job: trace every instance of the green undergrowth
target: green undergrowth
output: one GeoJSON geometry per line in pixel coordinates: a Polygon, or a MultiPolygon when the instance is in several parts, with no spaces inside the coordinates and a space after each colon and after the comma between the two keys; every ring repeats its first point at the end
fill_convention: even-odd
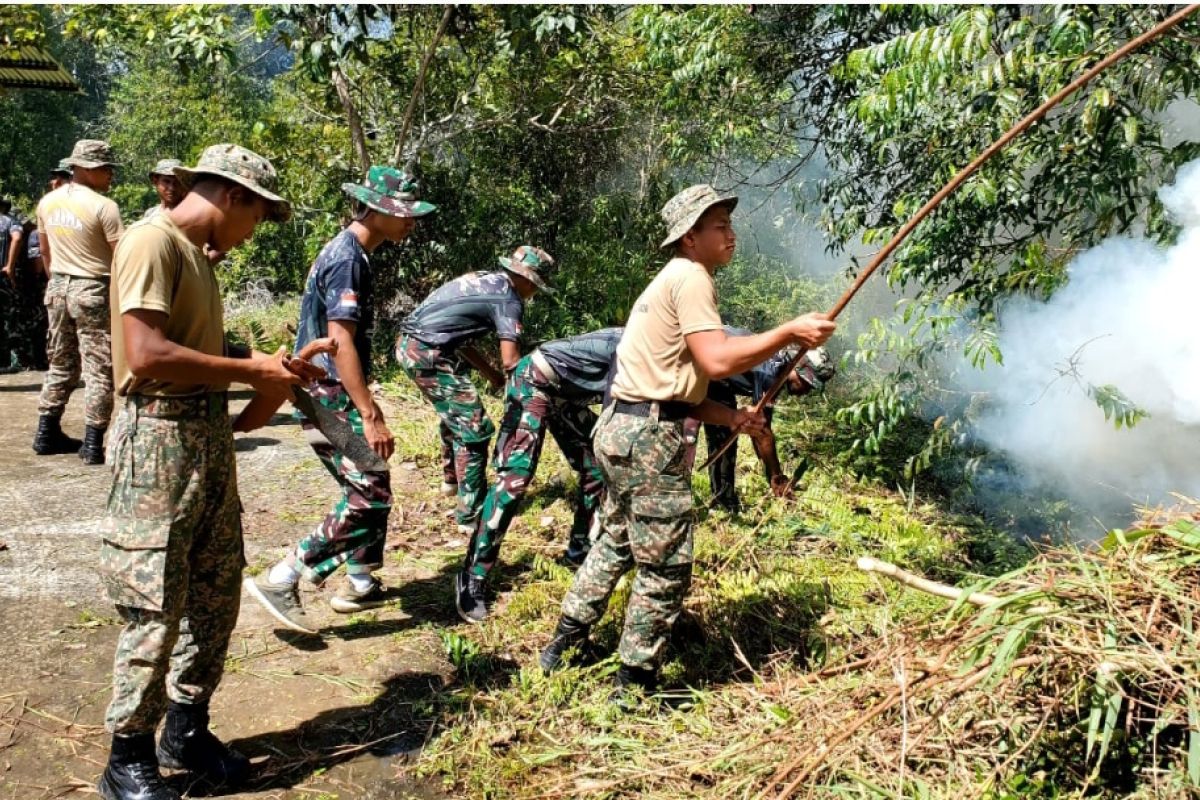
{"type": "Polygon", "coordinates": [[[274,353],[281,347],[291,350],[296,340],[295,326],[299,315],[299,297],[276,299],[268,295],[264,298],[248,297],[235,299],[230,302],[225,314],[225,328],[232,343],[248,346],[261,352],[274,353]]]}
{"type": "MultiPolygon", "coordinates": [[[[413,770],[462,796],[500,798],[547,795],[605,797],[728,796],[730,783],[709,773],[746,770],[747,787],[761,778],[733,752],[724,758],[719,751],[787,723],[793,711],[763,695],[755,701],[753,687],[782,676],[810,675],[842,660],[852,647],[944,612],[947,603],[856,569],[856,557],[869,554],[942,581],[966,585],[1024,562],[1030,550],[973,516],[949,511],[941,496],[922,496],[917,485],[903,492],[855,471],[853,462],[819,442],[838,436],[832,403],[819,398],[784,403],[775,422],[785,469],[803,472],[794,501],[775,500],[748,445],[740,447],[738,486],[744,509],[735,515],[711,508],[707,474],[693,477],[698,510],[693,581],[684,612],[675,627],[662,679],[673,701],[667,706],[646,704],[633,714],[618,713],[607,701],[629,581],[623,581],[592,637],[607,657],[598,664],[544,677],[536,665],[538,652],[548,639],[573,573],[555,562],[565,545],[576,481],[551,439],[547,441],[536,482],[509,534],[492,581],[498,598],[491,618],[479,627],[458,626],[440,634],[458,679],[441,696],[437,726],[413,770]],[[709,747],[686,794],[643,775],[699,756],[699,742],[709,747]]],[[[382,387],[394,410],[388,420],[397,439],[397,461],[421,467],[426,484],[439,480],[437,422],[410,380],[393,372],[382,387]]],[[[836,691],[852,677],[814,683],[813,691],[836,691]]],[[[493,419],[499,417],[500,397],[484,397],[493,419]]],[[[706,458],[702,441],[696,463],[706,458]]]]}

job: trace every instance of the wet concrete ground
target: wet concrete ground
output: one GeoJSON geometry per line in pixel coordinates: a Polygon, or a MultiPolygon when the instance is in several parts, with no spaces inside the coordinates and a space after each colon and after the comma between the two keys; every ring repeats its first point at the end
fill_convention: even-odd
{"type": "MultiPolygon", "coordinates": [[[[452,608],[451,577],[445,558],[451,526],[444,516],[450,502],[435,497],[436,478],[410,466],[392,471],[398,501],[389,535],[387,564],[381,574],[396,600],[386,609],[352,617],[334,614],[327,606],[339,576],[321,590],[303,590],[302,598],[326,628],[319,639],[298,637],[281,630],[253,600],[244,596],[223,682],[212,703],[213,730],[255,761],[257,775],[248,790],[224,796],[238,798],[442,798],[437,790],[406,778],[407,755],[421,747],[430,733],[435,697],[452,677],[436,629],[459,624],[452,608]]],[[[107,467],[85,467],[76,455],[37,457],[31,451],[40,373],[0,376],[0,580],[0,800],[39,800],[90,795],[107,756],[109,739],[101,726],[109,695],[111,660],[118,627],[95,571],[100,526],[110,481],[107,467]]],[[[324,513],[336,489],[288,416],[277,415],[270,426],[238,440],[239,483],[245,512],[246,553],[252,572],[279,559],[324,513]]],[[[80,437],[82,393],[76,393],[64,420],[64,430],[80,437]]],[[[172,777],[181,790],[198,793],[179,776],[172,777]]]]}

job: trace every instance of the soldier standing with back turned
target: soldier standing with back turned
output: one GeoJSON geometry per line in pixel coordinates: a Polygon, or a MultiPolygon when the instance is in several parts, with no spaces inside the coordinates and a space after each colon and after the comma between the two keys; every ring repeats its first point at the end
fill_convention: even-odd
{"type": "Polygon", "coordinates": [[[563,602],[561,616],[552,639],[539,660],[544,671],[559,668],[567,651],[585,646],[591,626],[603,615],[610,597],[624,573],[636,567],[619,648],[620,662],[613,699],[622,703],[631,687],[654,691],[669,629],[677,617],[690,584],[692,561],[692,521],[691,469],[683,423],[688,416],[753,436],[763,433],[763,415],[727,408],[705,398],[709,381],[744,372],[793,342],[812,348],[827,340],[836,326],[820,314],[804,315],[766,333],[742,337],[727,337],[718,312],[714,272],[732,259],[736,240],[729,216],[738,198],[719,195],[710,185],[696,185],[679,192],[661,211],[669,233],[661,247],[674,247],[675,257],[661,270],[635,302],[619,345],[611,400],[597,423],[593,444],[607,490],[601,509],[601,529],[563,602]]]}
{"type": "Polygon", "coordinates": [[[39,422],[32,449],[40,456],[77,452],[87,465],[104,464],[104,437],[113,409],[113,380],[109,313],[109,282],[113,251],[124,229],[116,203],[103,196],[111,187],[116,163],[108,143],[100,140],[79,140],[67,162],[72,168],[72,180],[44,196],[36,208],[42,256],[51,276],[44,296],[49,313],[48,368],[39,400],[39,422]],[[68,401],[82,374],[85,382],[85,436],[83,442],[66,436],[61,429],[61,419],[68,401]]]}

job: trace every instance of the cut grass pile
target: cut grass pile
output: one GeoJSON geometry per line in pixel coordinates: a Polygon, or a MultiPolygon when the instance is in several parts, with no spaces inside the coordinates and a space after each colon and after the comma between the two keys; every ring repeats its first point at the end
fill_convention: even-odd
{"type": "MultiPolygon", "coordinates": [[[[574,480],[550,441],[525,510],[512,527],[493,581],[500,600],[487,624],[438,631],[458,678],[433,700],[428,745],[407,769],[440,782],[455,796],[499,798],[554,797],[736,798],[767,797],[1194,797],[1200,778],[1200,661],[1194,628],[1200,597],[1200,530],[1190,509],[1146,518],[1135,530],[1114,533],[1099,546],[1046,548],[1038,552],[936,502],[855,476],[831,453],[803,444],[820,440],[834,415],[807,407],[785,414],[778,427],[810,453],[810,467],[793,503],[773,501],[747,447],[738,466],[744,513],[734,516],[708,509],[707,476],[695,475],[699,512],[693,585],[663,670],[665,692],[626,714],[607,702],[616,657],[544,677],[535,665],[573,576],[553,560],[564,547],[574,480]],[[948,601],[855,568],[861,555],[880,558],[932,579],[998,598],[984,606],[948,601]]],[[[399,455],[437,473],[437,422],[401,375],[383,388],[404,410],[393,416],[399,455]]],[[[592,637],[609,655],[616,649],[628,584],[621,585],[592,637]]],[[[498,411],[499,398],[487,397],[490,412],[498,411]]]]}

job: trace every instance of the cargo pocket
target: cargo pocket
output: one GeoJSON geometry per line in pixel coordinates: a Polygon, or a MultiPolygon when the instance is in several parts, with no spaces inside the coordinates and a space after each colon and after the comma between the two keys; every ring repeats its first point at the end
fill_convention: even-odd
{"type": "Polygon", "coordinates": [[[166,566],[171,528],[170,519],[110,519],[103,538],[99,562],[99,570],[113,604],[154,611],[163,611],[165,592],[166,566]]]}
{"type": "Polygon", "coordinates": [[[668,421],[653,423],[645,428],[638,443],[637,460],[646,467],[649,472],[648,478],[661,474],[678,475],[683,473],[687,448],[681,423],[668,421]]]}
{"type": "Polygon", "coordinates": [[[673,565],[691,563],[693,558],[691,532],[693,515],[692,492],[685,490],[663,490],[653,493],[631,497],[631,511],[634,517],[634,524],[630,534],[630,546],[635,562],[663,565],[673,565]]]}
{"type": "Polygon", "coordinates": [[[596,426],[593,445],[596,453],[608,459],[629,459],[634,444],[646,427],[644,418],[636,418],[622,414],[618,420],[611,405],[602,414],[596,426]]]}

